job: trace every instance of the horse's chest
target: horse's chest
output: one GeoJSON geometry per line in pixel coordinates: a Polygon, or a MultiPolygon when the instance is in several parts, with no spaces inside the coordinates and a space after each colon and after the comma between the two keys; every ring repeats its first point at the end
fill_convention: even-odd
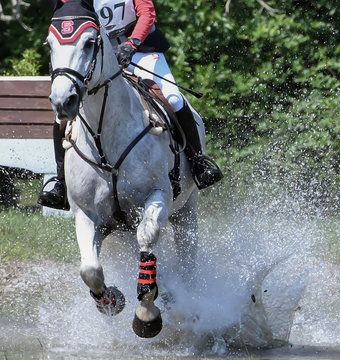
{"type": "Polygon", "coordinates": [[[154,189],[166,188],[168,184],[167,170],[165,167],[162,154],[155,154],[152,156],[156,157],[158,166],[151,168],[149,156],[154,152],[149,152],[143,155],[144,147],[138,147],[138,149],[134,149],[120,166],[116,186],[114,183],[111,174],[88,164],[84,161],[74,152],[67,153],[65,165],[67,185],[69,189],[69,193],[75,203],[81,207],[85,207],[90,210],[103,213],[111,213],[117,206],[117,202],[123,211],[129,212],[139,208],[144,207],[146,200],[154,189]]]}
{"type": "Polygon", "coordinates": [[[110,173],[102,173],[99,171],[88,171],[82,175],[78,173],[78,176],[73,176],[71,171],[68,177],[71,181],[68,181],[69,193],[72,198],[78,205],[87,207],[88,208],[100,208],[104,211],[111,212],[117,205],[117,199],[120,207],[126,211],[143,206],[143,202],[147,196],[145,192],[146,186],[142,183],[136,183],[122,172],[118,177],[116,186],[114,185],[112,177],[110,173]],[[117,197],[113,196],[116,192],[117,197]]]}

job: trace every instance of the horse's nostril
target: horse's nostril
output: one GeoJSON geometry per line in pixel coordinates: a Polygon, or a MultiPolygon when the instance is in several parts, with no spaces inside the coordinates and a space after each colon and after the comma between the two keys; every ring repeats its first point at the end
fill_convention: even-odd
{"type": "Polygon", "coordinates": [[[49,99],[52,105],[53,110],[56,112],[57,116],[61,119],[73,119],[76,115],[78,111],[79,103],[79,98],[78,94],[73,94],[67,97],[61,97],[57,92],[56,94],[52,92],[51,97],[50,95],[49,99]]]}
{"type": "Polygon", "coordinates": [[[62,114],[63,108],[61,104],[58,104],[56,107],[57,112],[58,114],[62,114]]]}
{"type": "Polygon", "coordinates": [[[74,107],[78,106],[78,104],[79,96],[76,94],[72,94],[74,95],[71,95],[68,99],[66,106],[69,107],[74,107]]]}

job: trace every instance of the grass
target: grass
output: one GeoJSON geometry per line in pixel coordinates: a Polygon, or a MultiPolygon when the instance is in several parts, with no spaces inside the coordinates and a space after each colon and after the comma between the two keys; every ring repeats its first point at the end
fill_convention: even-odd
{"type": "Polygon", "coordinates": [[[41,189],[43,184],[42,180],[36,179],[25,180],[21,179],[17,179],[15,182],[15,188],[19,190],[19,202],[20,206],[24,207],[29,206],[33,206],[37,205],[37,200],[40,190],[41,189]]]}
{"type": "Polygon", "coordinates": [[[75,232],[74,219],[57,216],[43,216],[41,211],[30,212],[29,209],[38,209],[37,200],[42,184],[42,180],[36,179],[15,179],[15,188],[19,190],[18,209],[0,210],[0,262],[6,262],[14,260],[26,261],[37,260],[43,258],[60,261],[70,262],[79,256],[75,232]]]}
{"type": "Polygon", "coordinates": [[[44,216],[40,213],[32,213],[14,210],[0,211],[0,262],[5,262],[13,260],[20,260],[24,261],[37,260],[44,258],[61,261],[70,262],[79,255],[76,239],[73,219],[56,216],[44,216]]]}
{"type": "MultiPolygon", "coordinates": [[[[30,261],[44,258],[61,261],[70,262],[79,257],[79,252],[76,240],[74,219],[55,216],[43,216],[41,211],[31,212],[24,209],[38,209],[36,201],[42,185],[42,180],[36,179],[25,180],[19,179],[14,183],[20,193],[18,210],[0,210],[0,262],[16,260],[30,261]]],[[[254,199],[250,199],[248,195],[245,198],[234,192],[226,196],[223,189],[218,188],[213,191],[202,192],[200,198],[200,214],[215,214],[215,216],[200,217],[200,224],[205,227],[205,221],[218,223],[228,221],[229,217],[223,215],[223,219],[219,218],[218,214],[224,213],[224,208],[228,207],[229,212],[234,213],[245,200],[256,208],[259,204],[256,194],[254,199]]],[[[316,219],[322,242],[323,249],[322,254],[331,262],[340,265],[340,224],[338,216],[323,216],[316,219]]],[[[280,200],[279,207],[285,202],[280,200]]],[[[272,198],[278,199],[277,195],[272,198]]]]}

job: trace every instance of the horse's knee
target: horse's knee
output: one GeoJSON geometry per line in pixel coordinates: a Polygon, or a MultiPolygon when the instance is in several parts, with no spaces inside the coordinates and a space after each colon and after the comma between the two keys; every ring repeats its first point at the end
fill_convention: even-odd
{"type": "Polygon", "coordinates": [[[87,286],[96,294],[101,293],[104,285],[104,279],[103,268],[99,265],[100,266],[88,265],[82,265],[80,269],[80,273],[81,277],[87,286]]]}
{"type": "Polygon", "coordinates": [[[184,104],[183,99],[180,93],[176,94],[172,94],[167,97],[167,99],[169,103],[174,110],[176,112],[180,110],[182,108],[184,104]]]}
{"type": "Polygon", "coordinates": [[[143,219],[141,223],[139,225],[137,229],[137,240],[140,247],[141,251],[145,251],[147,252],[151,251],[153,247],[157,241],[159,237],[160,232],[160,228],[157,222],[153,219],[143,219]]]}

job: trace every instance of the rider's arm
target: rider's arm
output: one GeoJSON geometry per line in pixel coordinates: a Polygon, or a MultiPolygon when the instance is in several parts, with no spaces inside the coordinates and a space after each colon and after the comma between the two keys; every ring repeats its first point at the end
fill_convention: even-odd
{"type": "Polygon", "coordinates": [[[135,0],[135,6],[136,14],[138,19],[132,34],[128,37],[132,39],[137,39],[141,42],[143,42],[151,30],[156,18],[156,14],[154,6],[152,0],[135,0]]]}

